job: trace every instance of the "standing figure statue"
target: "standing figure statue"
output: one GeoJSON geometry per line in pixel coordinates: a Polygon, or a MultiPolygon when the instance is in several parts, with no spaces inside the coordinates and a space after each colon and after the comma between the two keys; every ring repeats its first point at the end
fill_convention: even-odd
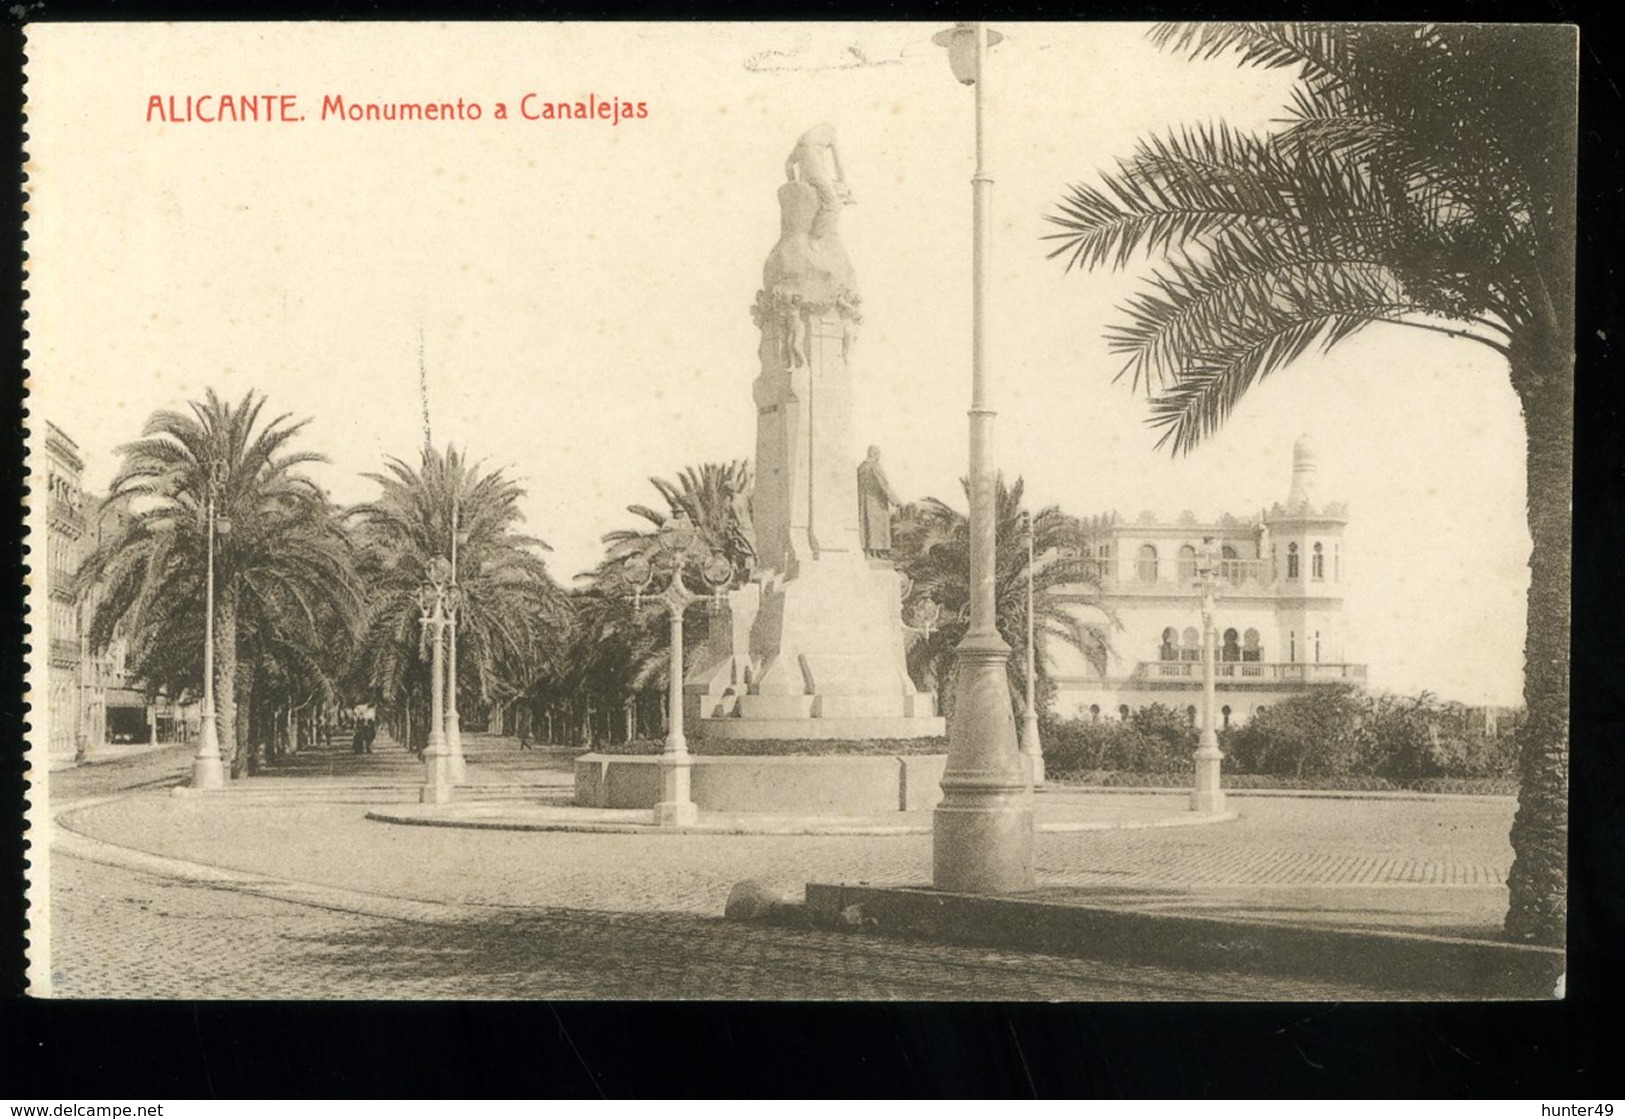
{"type": "Polygon", "coordinates": [[[811,184],[818,193],[821,211],[836,211],[842,204],[850,204],[855,200],[844,179],[833,126],[826,122],[812,127],[800,137],[785,163],[786,178],[791,181],[799,180],[811,184]]]}
{"type": "Polygon", "coordinates": [[[861,543],[866,556],[889,557],[891,548],[890,511],[892,507],[901,503],[892,489],[880,463],[880,447],[872,444],[868,449],[866,460],[857,468],[861,543]]]}

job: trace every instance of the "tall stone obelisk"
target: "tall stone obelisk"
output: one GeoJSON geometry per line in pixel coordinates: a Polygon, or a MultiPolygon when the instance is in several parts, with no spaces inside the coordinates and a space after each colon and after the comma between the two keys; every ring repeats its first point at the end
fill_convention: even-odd
{"type": "Polygon", "coordinates": [[[821,124],[802,136],[786,162],[787,181],[778,189],[782,231],[766,262],[753,314],[760,332],[760,372],[752,387],[758,418],[752,510],[758,564],[751,584],[729,595],[726,615],[713,621],[711,644],[684,686],[702,735],[754,739],[923,737],[944,733],[932,696],[915,688],[905,668],[900,577],[887,560],[865,556],[860,536],[856,441],[853,433],[851,360],[861,318],[856,278],[838,230],[841,209],[852,201],[840,166],[833,129],[821,124]]]}

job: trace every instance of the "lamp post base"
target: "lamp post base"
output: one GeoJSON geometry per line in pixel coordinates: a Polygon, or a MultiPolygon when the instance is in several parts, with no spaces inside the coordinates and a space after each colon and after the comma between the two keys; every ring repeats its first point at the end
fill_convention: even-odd
{"type": "Polygon", "coordinates": [[[226,783],[225,768],[219,745],[214,713],[203,714],[199,738],[199,749],[193,760],[190,783],[192,789],[223,789],[226,783]]]}
{"type": "Polygon", "coordinates": [[[666,754],[661,759],[662,798],[653,809],[653,822],[659,827],[681,827],[696,824],[698,817],[698,808],[692,801],[690,792],[692,763],[688,755],[674,755],[666,754]]]}
{"type": "Polygon", "coordinates": [[[450,802],[456,782],[453,771],[453,758],[443,742],[430,742],[423,758],[426,766],[425,782],[420,791],[420,803],[444,804],[450,802]]]}
{"type": "Polygon", "coordinates": [[[954,713],[950,735],[948,767],[941,784],[945,796],[933,813],[933,884],[937,889],[957,892],[995,894],[1033,889],[1034,881],[1032,784],[1028,764],[1018,750],[1015,723],[1010,702],[1006,668],[1008,648],[996,633],[967,636],[958,649],[954,713]]]}
{"type": "Polygon", "coordinates": [[[1210,747],[1204,744],[1194,753],[1195,769],[1195,782],[1191,798],[1191,811],[1207,814],[1216,814],[1225,811],[1225,795],[1221,785],[1221,775],[1222,755],[1215,744],[1210,747]]]}
{"type": "Polygon", "coordinates": [[[190,787],[196,789],[223,789],[226,782],[223,759],[217,755],[213,757],[194,757],[190,780],[190,787]]]}
{"type": "Polygon", "coordinates": [[[466,766],[460,734],[460,717],[457,711],[447,711],[445,718],[447,746],[450,759],[450,779],[454,785],[467,785],[466,766]]]}
{"type": "Polygon", "coordinates": [[[1032,786],[1036,789],[1042,787],[1046,779],[1046,767],[1040,743],[1038,721],[1035,713],[1030,711],[1023,718],[1020,738],[1022,755],[1029,762],[1032,786]]]}

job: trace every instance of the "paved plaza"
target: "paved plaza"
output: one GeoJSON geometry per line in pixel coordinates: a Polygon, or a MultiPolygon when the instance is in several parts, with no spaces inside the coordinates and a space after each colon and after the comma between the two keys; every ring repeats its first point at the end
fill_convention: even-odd
{"type": "MultiPolygon", "coordinates": [[[[176,749],[51,775],[52,810],[61,822],[52,861],[53,984],[59,995],[94,997],[1053,999],[1365,999],[1406,997],[1406,992],[1239,974],[1216,974],[725,922],[719,918],[731,886],[748,877],[796,895],[808,881],[916,885],[929,879],[930,834],[830,835],[610,834],[404,826],[368,819],[368,811],[414,804],[421,763],[382,738],[374,755],[316,751],[217,795],[173,796],[189,757],[176,749]]],[[[1040,887],[1222,914],[1492,937],[1504,910],[1511,798],[1260,796],[1234,796],[1238,819],[1206,825],[1039,833],[1036,852],[1040,887]]],[[[461,799],[477,804],[561,803],[569,796],[569,753],[519,749],[512,740],[468,736],[472,788],[461,799]]],[[[1180,811],[1178,793],[1071,792],[1041,795],[1096,806],[1102,818],[1156,818],[1180,811]]]]}

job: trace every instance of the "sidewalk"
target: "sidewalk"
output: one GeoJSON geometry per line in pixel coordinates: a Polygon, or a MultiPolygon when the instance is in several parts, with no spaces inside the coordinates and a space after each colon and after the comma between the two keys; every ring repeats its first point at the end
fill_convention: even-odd
{"type": "MultiPolygon", "coordinates": [[[[101,803],[59,806],[65,827],[106,843],[240,873],[417,904],[721,915],[731,886],[747,878],[798,898],[810,882],[915,889],[930,881],[931,849],[928,820],[908,820],[886,834],[739,834],[620,829],[613,833],[403,826],[366,817],[415,813],[423,769],[417,758],[381,736],[372,755],[351,755],[347,746],[310,751],[219,793],[174,797],[165,789],[138,790],[101,803]]],[[[1360,929],[1472,940],[1496,939],[1506,903],[1504,876],[1512,855],[1505,836],[1515,807],[1510,799],[1359,800],[1271,797],[1235,799],[1236,820],[1207,826],[1040,831],[1034,841],[1039,890],[1022,900],[1043,904],[1336,930],[1360,929]]],[[[455,802],[470,819],[516,818],[569,807],[572,750],[519,750],[512,739],[465,735],[470,783],[455,802]]],[[[1062,813],[1096,822],[1166,819],[1183,811],[1178,794],[1068,791],[1038,793],[1040,822],[1062,813]]]]}

